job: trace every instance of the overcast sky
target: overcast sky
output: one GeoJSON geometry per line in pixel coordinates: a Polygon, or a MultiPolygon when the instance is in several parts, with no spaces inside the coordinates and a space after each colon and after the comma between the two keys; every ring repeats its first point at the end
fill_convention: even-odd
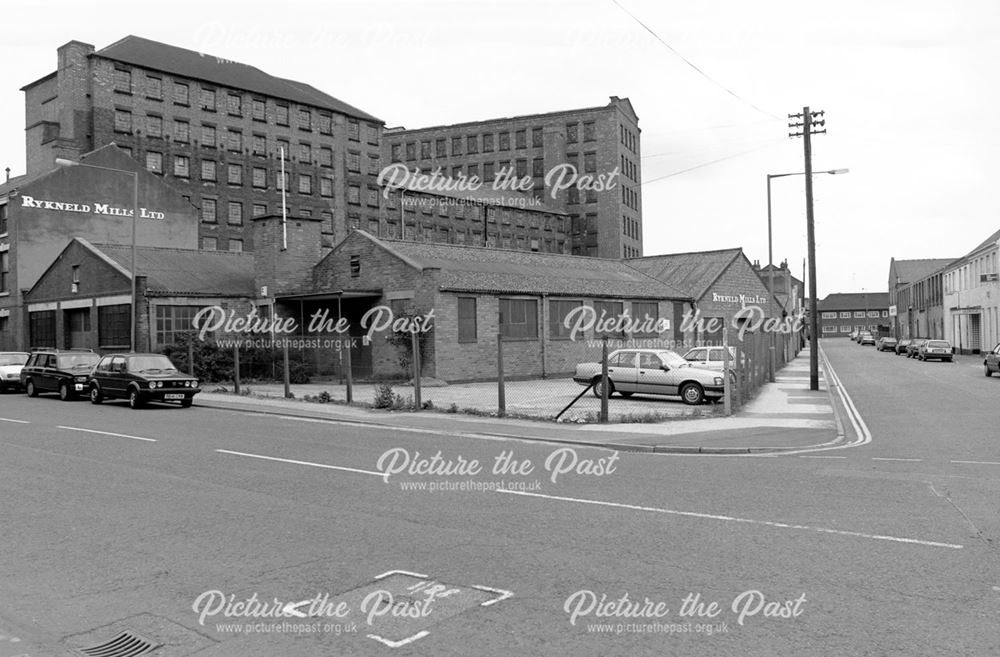
{"type": "MultiPolygon", "coordinates": [[[[1000,4],[994,0],[841,0],[836,3],[759,0],[676,0],[494,1],[222,2],[174,0],[168,4],[129,2],[23,2],[5,10],[4,71],[0,94],[0,167],[24,172],[23,85],[55,70],[57,47],[74,38],[102,48],[131,33],[256,66],[270,73],[307,82],[386,121],[387,126],[416,127],[607,104],[611,94],[630,98],[641,120],[645,254],[742,247],[751,260],[767,261],[766,174],[802,171],[802,140],[787,138],[786,115],[808,106],[826,111],[828,133],[814,138],[814,170],[850,168],[850,174],[814,178],[819,293],[886,290],[889,259],[960,257],[1000,227],[992,199],[1000,171],[1000,132],[996,119],[1000,77],[1000,4]]],[[[806,250],[804,185],[802,176],[773,180],[774,261],[787,260],[800,277],[806,250]]]]}

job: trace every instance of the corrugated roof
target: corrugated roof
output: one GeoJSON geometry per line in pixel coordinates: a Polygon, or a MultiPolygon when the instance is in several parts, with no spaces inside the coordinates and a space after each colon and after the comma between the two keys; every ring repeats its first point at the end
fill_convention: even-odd
{"type": "Polygon", "coordinates": [[[380,119],[323,92],[305,83],[273,76],[255,67],[226,59],[130,35],[97,52],[98,56],[151,69],[201,80],[236,89],[250,91],[344,114],[349,116],[384,124],[380,119]]]}
{"type": "Polygon", "coordinates": [[[636,270],[619,260],[492,248],[376,238],[363,231],[354,231],[365,238],[375,241],[391,252],[418,267],[438,270],[442,289],[457,291],[476,291],[496,293],[540,293],[608,297],[688,299],[687,295],[636,270]]]}
{"type": "Polygon", "coordinates": [[[887,309],[889,305],[889,292],[862,292],[860,293],[831,293],[818,302],[818,310],[823,311],[847,310],[880,309],[887,309]]]}
{"type": "Polygon", "coordinates": [[[917,282],[933,273],[939,269],[953,262],[956,258],[945,258],[941,259],[923,259],[901,260],[894,260],[895,269],[898,280],[901,284],[917,282]]]}
{"type": "MultiPolygon", "coordinates": [[[[254,257],[252,253],[149,247],[136,247],[136,267],[140,276],[146,276],[148,290],[160,294],[255,297],[256,293],[254,274],[254,257]]],[[[131,246],[125,245],[96,244],[92,245],[117,263],[127,272],[131,272],[131,246]]]]}
{"type": "Polygon", "coordinates": [[[629,265],[660,281],[668,281],[687,296],[696,299],[700,299],[731,263],[743,253],[741,248],[732,248],[722,250],[659,255],[625,260],[629,265]]]}

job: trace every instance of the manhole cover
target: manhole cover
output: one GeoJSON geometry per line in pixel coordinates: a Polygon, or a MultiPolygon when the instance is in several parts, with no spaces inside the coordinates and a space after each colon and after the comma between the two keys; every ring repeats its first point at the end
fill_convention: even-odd
{"type": "Polygon", "coordinates": [[[89,657],[133,657],[146,654],[154,650],[158,645],[133,632],[123,631],[107,642],[96,646],[78,649],[80,653],[89,657]]]}

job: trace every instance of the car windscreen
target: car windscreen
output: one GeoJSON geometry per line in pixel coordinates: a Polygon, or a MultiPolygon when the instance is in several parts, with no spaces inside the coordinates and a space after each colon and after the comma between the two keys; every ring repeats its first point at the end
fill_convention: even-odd
{"type": "Polygon", "coordinates": [[[662,351],[657,353],[665,364],[672,367],[683,366],[687,365],[690,363],[674,351],[662,351]]]}
{"type": "Polygon", "coordinates": [[[128,358],[128,370],[131,372],[172,372],[177,370],[172,363],[166,356],[151,355],[149,356],[134,356],[128,358]]]}
{"type": "Polygon", "coordinates": [[[946,341],[939,341],[931,340],[926,343],[927,348],[950,348],[951,345],[946,341]]]}
{"type": "Polygon", "coordinates": [[[0,354],[0,366],[15,365],[23,365],[28,361],[29,354],[25,353],[9,353],[5,354],[0,354]]]}
{"type": "Polygon", "coordinates": [[[57,366],[59,370],[84,369],[90,369],[98,362],[99,358],[98,354],[88,353],[80,353],[82,354],[60,355],[57,360],[57,366]]]}

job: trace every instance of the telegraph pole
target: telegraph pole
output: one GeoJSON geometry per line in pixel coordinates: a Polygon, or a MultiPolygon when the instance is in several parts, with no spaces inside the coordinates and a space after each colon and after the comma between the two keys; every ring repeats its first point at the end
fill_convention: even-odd
{"type": "Polygon", "coordinates": [[[819,129],[825,122],[823,111],[811,112],[807,105],[800,114],[788,114],[789,122],[789,138],[804,137],[804,158],[806,193],[808,269],[810,305],[810,390],[819,390],[819,370],[818,366],[819,332],[816,275],[814,218],[813,207],[812,170],[811,135],[826,133],[825,128],[819,129]]]}

